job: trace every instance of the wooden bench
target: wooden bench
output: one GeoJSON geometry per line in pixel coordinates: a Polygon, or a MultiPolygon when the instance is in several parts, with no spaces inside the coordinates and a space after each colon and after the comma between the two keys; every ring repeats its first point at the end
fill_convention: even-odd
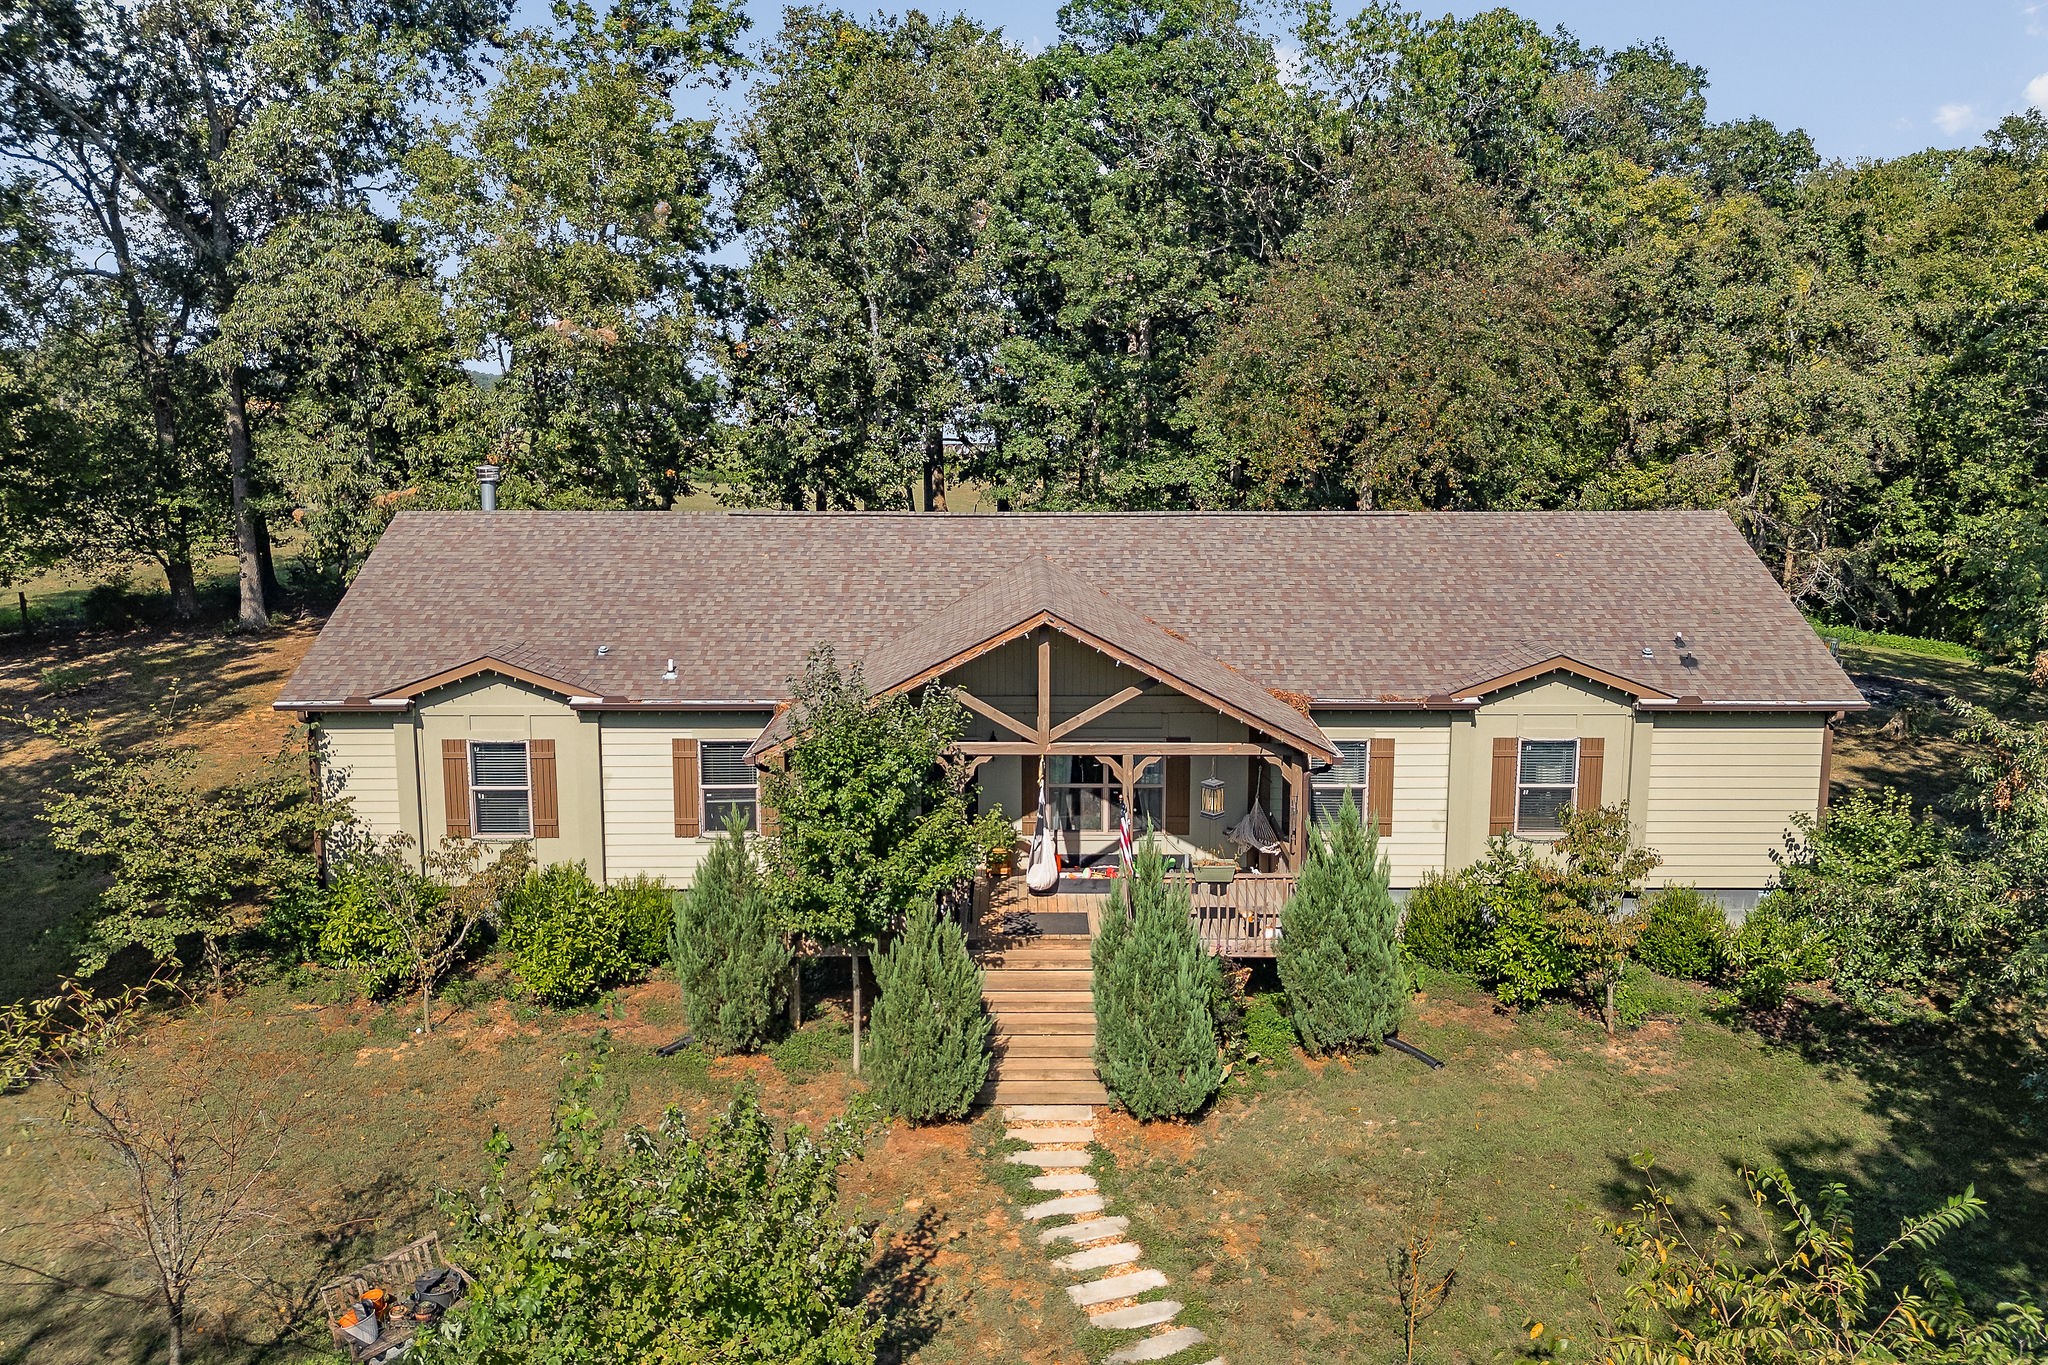
{"type": "Polygon", "coordinates": [[[471,1280],[467,1273],[444,1260],[437,1234],[431,1233],[388,1254],[371,1261],[347,1275],[319,1287],[318,1297],[326,1313],[334,1345],[345,1350],[353,1363],[377,1359],[408,1342],[422,1324],[409,1320],[386,1320],[376,1342],[360,1343],[343,1331],[339,1321],[371,1288],[384,1290],[392,1307],[403,1303],[420,1277],[440,1269],[453,1269],[466,1289],[471,1280]]]}

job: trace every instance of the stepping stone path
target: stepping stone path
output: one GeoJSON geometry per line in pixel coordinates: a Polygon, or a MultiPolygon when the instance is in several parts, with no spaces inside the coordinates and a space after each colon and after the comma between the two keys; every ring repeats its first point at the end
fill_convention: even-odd
{"type": "MultiPolygon", "coordinates": [[[[1208,1339],[1197,1327],[1172,1325],[1184,1306],[1171,1298],[1138,1302],[1136,1296],[1169,1286],[1165,1274],[1141,1266],[1142,1247],[1125,1239],[1129,1219],[1105,1214],[1105,1202],[1085,1168],[1092,1162],[1096,1111],[1089,1105],[1038,1104],[1008,1106],[1006,1137],[1030,1144],[1029,1150],[1013,1153],[1008,1161],[1044,1172],[1031,1179],[1032,1189],[1055,1196],[1022,1208],[1024,1219],[1045,1224],[1038,1241],[1054,1253],[1053,1268],[1078,1281],[1067,1288],[1069,1299],[1088,1313],[1092,1326],[1109,1332],[1159,1328],[1103,1356],[1104,1365],[1132,1365],[1159,1360],[1188,1365],[1208,1339]]],[[[1220,1357],[1203,1365],[1227,1365],[1220,1357]]]]}

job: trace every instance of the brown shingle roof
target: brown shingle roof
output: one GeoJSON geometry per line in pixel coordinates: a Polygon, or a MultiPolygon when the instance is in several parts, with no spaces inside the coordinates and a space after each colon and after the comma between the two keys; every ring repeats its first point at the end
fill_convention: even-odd
{"type": "MultiPolygon", "coordinates": [[[[1162,677],[1255,724],[1268,734],[1292,739],[1314,752],[1335,755],[1329,740],[1313,722],[1262,687],[1156,623],[1116,602],[1103,590],[1035,555],[939,610],[897,638],[880,644],[862,660],[864,682],[877,693],[894,690],[960,655],[1044,618],[1108,645],[1162,677]]],[[[787,714],[782,713],[763,740],[776,739],[787,714]]]]}
{"type": "Polygon", "coordinates": [[[589,695],[636,702],[765,707],[781,699],[807,648],[822,641],[857,659],[934,622],[945,608],[1039,557],[1259,687],[1306,693],[1323,706],[1417,702],[1502,673],[1500,664],[1562,655],[1673,695],[1749,707],[1860,707],[1861,697],[1723,513],[1659,511],[1594,513],[897,515],[893,514],[534,512],[398,514],[286,688],[280,706],[315,710],[373,696],[488,655],[518,654],[589,695]],[[666,659],[678,661],[679,681],[661,680],[666,659]]]}

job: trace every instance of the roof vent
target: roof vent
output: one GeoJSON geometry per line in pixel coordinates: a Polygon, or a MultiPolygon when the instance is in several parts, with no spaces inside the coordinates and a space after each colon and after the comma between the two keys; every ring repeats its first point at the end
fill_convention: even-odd
{"type": "Polygon", "coordinates": [[[1674,634],[1673,639],[1673,644],[1678,648],[1684,651],[1688,646],[1688,641],[1686,636],[1682,631],[1674,634]]]}
{"type": "Polygon", "coordinates": [[[1642,648],[1641,653],[1641,657],[1645,659],[1654,659],[1654,651],[1652,647],[1646,644],[1642,648]]]}
{"type": "Polygon", "coordinates": [[[678,679],[678,673],[675,660],[671,658],[666,661],[666,667],[662,675],[662,680],[672,682],[678,679]]]}
{"type": "Polygon", "coordinates": [[[611,647],[607,644],[600,644],[595,648],[595,653],[598,658],[604,658],[608,656],[611,647]]]}
{"type": "Polygon", "coordinates": [[[485,463],[477,466],[476,473],[479,481],[481,510],[493,513],[496,509],[496,494],[501,472],[496,464],[485,463]]]}

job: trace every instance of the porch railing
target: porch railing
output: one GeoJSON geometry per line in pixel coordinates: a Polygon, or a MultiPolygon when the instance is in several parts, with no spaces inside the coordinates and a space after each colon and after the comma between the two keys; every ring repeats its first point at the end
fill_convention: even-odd
{"type": "MultiPolygon", "coordinates": [[[[1168,874],[1168,882],[1189,890],[1192,918],[1201,942],[1209,951],[1233,958],[1270,957],[1276,954],[1282,911],[1297,882],[1295,874],[1238,871],[1227,881],[1206,879],[1189,873],[1168,874]]],[[[1097,917],[1109,904],[1121,902],[1122,882],[1093,883],[1086,891],[1066,889],[1048,896],[1031,896],[1023,890],[1022,878],[976,879],[972,911],[967,921],[970,939],[991,936],[1009,912],[1087,913],[1091,930],[1096,927],[1097,917]]]]}
{"type": "Polygon", "coordinates": [[[1189,887],[1193,919],[1203,946],[1213,953],[1234,958],[1274,956],[1277,950],[1281,913],[1298,880],[1294,873],[1237,872],[1228,882],[1209,882],[1188,874],[1170,874],[1168,881],[1189,887]]]}

